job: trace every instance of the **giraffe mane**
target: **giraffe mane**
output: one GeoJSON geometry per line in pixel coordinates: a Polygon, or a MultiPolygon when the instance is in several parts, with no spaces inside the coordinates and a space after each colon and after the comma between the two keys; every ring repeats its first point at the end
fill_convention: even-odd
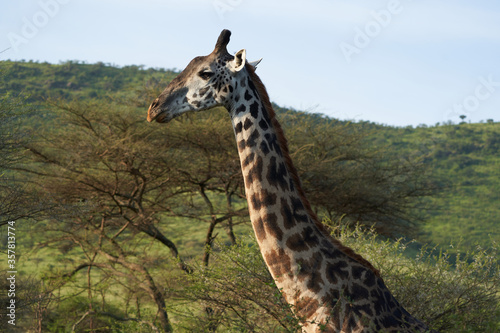
{"type": "Polygon", "coordinates": [[[292,180],[305,207],[307,212],[316,225],[327,238],[338,247],[338,249],[367,268],[374,272],[376,276],[380,277],[379,271],[367,260],[350,248],[344,245],[338,240],[332,237],[329,228],[320,222],[319,218],[313,210],[310,203],[306,197],[299,177],[296,169],[289,154],[288,143],[283,130],[280,124],[276,118],[275,112],[270,101],[266,88],[251,65],[247,63],[245,67],[248,72],[250,77],[256,88],[264,107],[267,111],[271,120],[272,124],[275,129],[278,141],[284,157],[287,168],[291,175],[292,180]]]}

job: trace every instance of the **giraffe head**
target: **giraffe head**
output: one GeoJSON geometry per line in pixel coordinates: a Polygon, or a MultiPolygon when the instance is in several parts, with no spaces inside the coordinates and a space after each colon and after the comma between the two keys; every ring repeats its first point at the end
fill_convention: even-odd
{"type": "MultiPolygon", "coordinates": [[[[243,49],[239,51],[233,56],[228,53],[226,47],[229,42],[231,32],[228,30],[223,30],[219,37],[212,53],[206,56],[201,56],[194,58],[182,72],[174,79],[170,83],[157,99],[149,106],[147,121],[167,122],[184,113],[190,111],[200,111],[212,108],[216,106],[228,106],[230,99],[229,97],[235,88],[238,76],[244,70],[246,63],[246,51],[243,49]]],[[[256,66],[261,60],[249,64],[256,66]]]]}

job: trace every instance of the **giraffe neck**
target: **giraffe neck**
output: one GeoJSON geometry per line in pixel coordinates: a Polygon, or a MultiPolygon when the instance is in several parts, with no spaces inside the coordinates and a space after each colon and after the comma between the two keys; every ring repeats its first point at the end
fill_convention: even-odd
{"type": "Polygon", "coordinates": [[[331,296],[327,287],[330,283],[325,273],[320,273],[327,270],[325,257],[335,257],[344,262],[362,262],[375,272],[372,266],[363,259],[356,261],[354,253],[326,235],[313,212],[301,188],[297,174],[289,156],[286,142],[281,127],[275,118],[269,99],[262,84],[251,68],[247,67],[248,75],[238,82],[238,86],[228,107],[230,112],[236,138],[252,225],[264,259],[277,285],[282,291],[287,302],[300,309],[299,316],[321,318],[317,311],[325,311],[325,307],[320,304],[328,303],[331,296]]]}
{"type": "Polygon", "coordinates": [[[251,67],[247,65],[245,69],[247,73],[234,87],[234,92],[226,106],[230,113],[236,138],[252,225],[263,257],[277,286],[302,324],[303,330],[307,332],[332,331],[370,332],[396,328],[411,331],[426,331],[427,327],[408,313],[389,292],[378,272],[369,262],[335,239],[331,238],[313,212],[301,188],[300,181],[290,158],[282,129],[276,119],[265,88],[251,67]]]}

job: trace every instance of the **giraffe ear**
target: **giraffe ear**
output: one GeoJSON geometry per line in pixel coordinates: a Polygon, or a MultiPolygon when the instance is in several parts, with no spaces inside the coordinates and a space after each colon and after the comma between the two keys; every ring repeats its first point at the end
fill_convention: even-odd
{"type": "Polygon", "coordinates": [[[238,72],[242,69],[244,68],[246,61],[246,50],[244,49],[242,49],[235,54],[232,66],[234,68],[232,68],[234,72],[238,72]]]}

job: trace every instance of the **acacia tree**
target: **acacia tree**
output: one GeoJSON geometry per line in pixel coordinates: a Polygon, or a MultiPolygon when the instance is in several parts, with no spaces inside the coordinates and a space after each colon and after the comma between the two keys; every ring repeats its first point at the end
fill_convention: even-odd
{"type": "MultiPolygon", "coordinates": [[[[32,185],[27,178],[14,171],[17,167],[26,161],[23,146],[31,141],[31,130],[23,124],[32,116],[35,110],[33,106],[27,103],[25,96],[8,93],[2,93],[0,97],[0,239],[0,250],[7,257],[7,251],[8,241],[7,232],[10,231],[14,233],[27,223],[31,224],[51,213],[52,205],[42,196],[36,195],[32,190],[32,185]],[[14,228],[8,230],[7,226],[14,228]]],[[[49,292],[45,292],[37,277],[26,275],[16,276],[16,284],[19,288],[16,292],[16,315],[18,332],[26,328],[23,324],[29,318],[43,310],[43,306],[54,298],[49,292]]],[[[8,274],[6,269],[0,272],[0,285],[3,290],[9,290],[8,274]]],[[[0,331],[12,329],[12,325],[8,324],[5,311],[0,312],[0,331]]],[[[10,301],[6,293],[1,293],[0,298],[0,306],[5,310],[10,301]]],[[[15,248],[16,260],[20,258],[20,252],[15,248]]]]}
{"type": "MultiPolygon", "coordinates": [[[[207,223],[205,246],[208,250],[214,238],[214,230],[218,224],[227,223],[230,239],[235,239],[229,221],[247,215],[245,207],[232,207],[233,198],[242,197],[239,171],[227,156],[232,147],[227,145],[229,131],[221,130],[215,118],[208,121],[212,130],[199,131],[188,119],[167,129],[148,125],[137,108],[121,104],[98,102],[73,102],[51,101],[50,120],[38,131],[36,140],[26,146],[33,162],[16,170],[31,175],[39,186],[39,191],[57,203],[58,211],[46,228],[57,233],[41,246],[56,246],[62,251],[78,251],[85,259],[68,266],[66,270],[53,276],[63,278],[58,287],[72,288],[76,285],[87,290],[87,309],[80,309],[73,319],[77,326],[87,325],[92,330],[97,326],[97,318],[110,313],[103,296],[99,296],[100,290],[109,283],[119,284],[130,291],[142,290],[156,307],[157,324],[149,323],[171,332],[164,289],[165,277],[162,271],[171,269],[168,265],[176,264],[180,272],[190,275],[191,269],[181,256],[175,243],[168,235],[171,221],[194,219],[207,223]],[[145,250],[151,246],[161,248],[153,255],[145,250]],[[218,204],[219,195],[223,193],[224,203],[218,204]],[[170,259],[166,261],[164,249],[168,249],[170,259]]],[[[113,317],[138,321],[143,319],[116,312],[113,317]]],[[[209,251],[202,251],[204,265],[209,264],[209,251]]],[[[130,297],[138,299],[138,292],[131,292],[130,297]]]]}
{"type": "Polygon", "coordinates": [[[286,113],[282,115],[287,133],[290,137],[291,150],[307,194],[313,206],[332,221],[342,220],[352,226],[359,223],[387,236],[409,236],[417,227],[419,221],[414,209],[420,203],[420,199],[436,192],[431,178],[428,176],[422,158],[411,158],[392,154],[389,147],[374,146],[369,139],[369,132],[355,124],[345,123],[332,119],[295,113],[286,113]]]}
{"type": "Polygon", "coordinates": [[[25,99],[21,96],[16,96],[8,93],[0,97],[0,226],[4,225],[8,222],[18,220],[38,217],[51,208],[43,199],[33,195],[30,189],[30,185],[22,175],[11,172],[15,167],[24,161],[24,157],[22,146],[31,140],[30,131],[22,124],[34,111],[32,106],[25,103],[25,99]]]}
{"type": "MultiPolygon", "coordinates": [[[[34,159],[30,165],[18,169],[36,177],[41,190],[58,204],[59,214],[53,218],[55,223],[48,224],[48,229],[60,231],[59,236],[49,240],[44,245],[56,244],[65,247],[66,252],[77,246],[86,258],[62,276],[71,277],[86,268],[88,289],[88,312],[106,312],[105,305],[96,311],[96,297],[92,292],[97,289],[95,285],[104,282],[111,277],[124,285],[128,279],[147,293],[156,305],[159,325],[165,331],[172,331],[165,308],[165,301],[160,288],[150,273],[147,261],[137,260],[140,255],[127,249],[131,235],[139,233],[145,234],[168,248],[172,257],[179,258],[176,245],[157,228],[159,217],[155,214],[167,208],[162,206],[168,198],[182,192],[165,185],[171,181],[169,171],[171,165],[164,159],[154,159],[141,140],[145,136],[156,137],[154,132],[140,132],[139,120],[130,113],[128,118],[126,112],[119,115],[111,111],[108,105],[91,102],[74,104],[55,103],[51,106],[58,110],[45,128],[41,128],[37,140],[26,146],[34,159]],[[92,282],[92,269],[100,269],[103,280],[99,282],[92,282]]],[[[180,268],[187,271],[187,266],[179,259],[180,268]]],[[[89,316],[89,328],[93,329],[93,316],[89,316]]],[[[152,141],[161,146],[166,145],[157,138],[152,141]]]]}
{"type": "Polygon", "coordinates": [[[214,233],[217,225],[225,222],[227,235],[230,243],[235,245],[236,241],[233,228],[233,220],[237,217],[239,222],[247,221],[248,214],[245,197],[243,190],[243,182],[238,159],[234,158],[235,151],[234,146],[234,135],[227,121],[225,110],[214,111],[214,115],[209,116],[210,121],[192,121],[188,118],[181,126],[185,128],[180,134],[176,148],[180,151],[177,155],[183,164],[182,169],[179,170],[179,181],[188,192],[202,199],[197,205],[191,200],[187,211],[177,213],[177,216],[182,216],[192,220],[208,221],[208,225],[204,245],[208,251],[204,251],[203,262],[206,267],[209,263],[210,249],[215,237],[214,233]],[[234,201],[241,204],[235,206],[234,201]]]}
{"type": "MultiPolygon", "coordinates": [[[[247,216],[246,201],[240,167],[235,148],[233,131],[227,119],[227,111],[223,108],[215,108],[208,113],[193,115],[185,115],[182,119],[182,125],[176,135],[178,152],[177,156],[184,161],[181,170],[181,183],[190,188],[191,192],[203,199],[203,205],[190,205],[189,209],[177,214],[191,220],[207,221],[207,211],[209,218],[209,226],[206,233],[204,245],[206,249],[203,259],[204,265],[208,265],[210,254],[209,250],[213,242],[215,227],[223,222],[231,245],[237,243],[234,231],[234,218],[237,217],[236,223],[247,222],[247,216]],[[220,196],[214,197],[206,194],[208,192],[222,194],[225,199],[225,204],[220,202],[220,196]],[[239,207],[234,207],[236,202],[239,207]]],[[[163,82],[151,77],[144,85],[137,88],[133,97],[128,99],[125,103],[139,107],[145,110],[149,105],[145,104],[158,96],[168,82],[163,82]]]]}

